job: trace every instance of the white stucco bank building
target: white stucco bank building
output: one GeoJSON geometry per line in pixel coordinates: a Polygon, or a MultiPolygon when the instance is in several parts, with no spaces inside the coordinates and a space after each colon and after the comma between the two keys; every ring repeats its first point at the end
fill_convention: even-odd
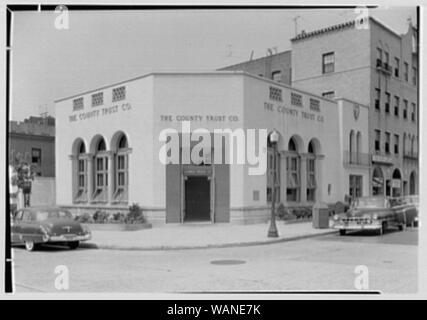
{"type": "MultiPolygon", "coordinates": [[[[274,81],[241,72],[220,71],[199,73],[154,73],[56,100],[56,205],[67,207],[76,212],[93,212],[100,209],[113,213],[126,210],[129,205],[137,203],[142,207],[149,221],[157,223],[184,223],[198,221],[247,223],[268,220],[274,187],[276,192],[276,201],[288,207],[311,206],[317,201],[328,203],[344,201],[345,195],[369,195],[369,171],[368,150],[368,108],[356,102],[344,99],[329,100],[274,81]],[[197,140],[185,145],[182,133],[184,120],[193,129],[204,128],[213,134],[215,129],[229,129],[231,133],[244,132],[243,138],[231,135],[235,146],[248,146],[248,129],[265,129],[268,133],[275,129],[280,134],[275,157],[269,141],[261,152],[265,152],[265,173],[251,176],[248,170],[257,166],[247,160],[241,163],[222,163],[211,161],[219,151],[224,155],[231,150],[231,144],[212,145],[211,151],[203,155],[205,162],[164,164],[159,160],[159,152],[166,144],[158,139],[163,129],[174,129],[179,133],[180,155],[193,148],[197,140]]],[[[229,141],[230,135],[225,135],[222,141],[229,141]]]]}

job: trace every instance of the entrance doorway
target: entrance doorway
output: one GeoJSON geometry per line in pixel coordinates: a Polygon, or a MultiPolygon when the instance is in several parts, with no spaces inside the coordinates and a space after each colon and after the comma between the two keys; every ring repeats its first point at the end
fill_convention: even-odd
{"type": "Polygon", "coordinates": [[[375,196],[384,195],[384,177],[381,168],[377,167],[376,166],[373,172],[372,183],[372,194],[375,196]]]}
{"type": "Polygon", "coordinates": [[[397,169],[396,169],[393,171],[391,184],[392,184],[392,192],[391,196],[394,197],[400,197],[401,195],[401,187],[402,189],[401,180],[401,175],[399,170],[397,169]]]}
{"type": "Polygon", "coordinates": [[[416,173],[414,172],[413,171],[410,175],[409,184],[409,194],[411,195],[415,195],[416,193],[416,173]]]}
{"type": "Polygon", "coordinates": [[[210,181],[207,176],[188,176],[185,182],[185,211],[184,220],[185,222],[206,221],[210,221],[211,219],[210,213],[211,209],[210,200],[210,181]]]}

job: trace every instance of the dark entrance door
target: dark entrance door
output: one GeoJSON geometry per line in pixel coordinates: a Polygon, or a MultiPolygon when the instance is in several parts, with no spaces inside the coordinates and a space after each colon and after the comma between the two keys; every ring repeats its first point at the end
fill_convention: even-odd
{"type": "Polygon", "coordinates": [[[184,221],[210,221],[210,182],[206,176],[199,177],[189,176],[185,182],[185,212],[184,221]]]}

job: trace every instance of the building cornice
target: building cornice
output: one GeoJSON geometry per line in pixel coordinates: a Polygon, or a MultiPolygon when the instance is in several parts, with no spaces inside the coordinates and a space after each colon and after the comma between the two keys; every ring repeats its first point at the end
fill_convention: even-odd
{"type": "Polygon", "coordinates": [[[9,132],[9,138],[20,138],[24,139],[41,140],[55,141],[55,136],[49,135],[39,135],[23,133],[9,132]]]}
{"type": "Polygon", "coordinates": [[[281,82],[276,81],[262,77],[243,71],[239,70],[233,71],[223,70],[225,71],[204,71],[196,72],[192,71],[186,72],[154,72],[138,77],[123,81],[99,88],[77,94],[64,98],[55,101],[55,103],[83,96],[93,92],[95,92],[103,90],[134,81],[151,76],[210,76],[244,76],[253,78],[267,82],[275,86],[286,88],[297,92],[311,96],[317,98],[335,103],[335,101],[315,94],[313,93],[296,88],[281,82]]]}
{"type": "MultiPolygon", "coordinates": [[[[321,35],[335,31],[340,31],[351,28],[355,27],[356,23],[354,19],[346,22],[319,29],[313,31],[307,32],[303,32],[299,34],[295,37],[291,39],[291,42],[295,42],[301,40],[302,40],[316,36],[321,35]]],[[[387,31],[391,34],[401,39],[403,35],[399,34],[384,24],[373,17],[369,17],[369,22],[373,22],[387,31]]]]}
{"type": "Polygon", "coordinates": [[[288,54],[290,55],[292,51],[293,50],[288,50],[281,52],[266,56],[257,58],[255,59],[245,61],[219,68],[218,71],[228,71],[225,69],[236,67],[243,65],[246,65],[250,63],[254,63],[267,59],[271,59],[278,56],[288,54]]]}

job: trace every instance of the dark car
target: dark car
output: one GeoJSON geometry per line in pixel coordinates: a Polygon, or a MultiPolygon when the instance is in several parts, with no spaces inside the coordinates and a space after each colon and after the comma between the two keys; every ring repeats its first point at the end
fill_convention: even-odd
{"type": "Polygon", "coordinates": [[[47,243],[52,244],[65,244],[71,249],[76,249],[79,245],[80,241],[85,241],[91,239],[91,232],[87,227],[83,226],[78,222],[74,220],[72,215],[69,211],[55,207],[29,207],[17,211],[12,220],[11,231],[11,238],[12,244],[25,244],[27,251],[33,251],[38,245],[47,243]]]}
{"type": "Polygon", "coordinates": [[[396,226],[402,231],[409,223],[407,218],[417,216],[417,210],[414,205],[405,203],[399,199],[384,197],[362,197],[354,200],[349,210],[344,213],[333,216],[333,226],[335,229],[339,229],[341,235],[345,235],[347,231],[356,230],[374,230],[380,235],[382,235],[388,227],[396,226]]]}

